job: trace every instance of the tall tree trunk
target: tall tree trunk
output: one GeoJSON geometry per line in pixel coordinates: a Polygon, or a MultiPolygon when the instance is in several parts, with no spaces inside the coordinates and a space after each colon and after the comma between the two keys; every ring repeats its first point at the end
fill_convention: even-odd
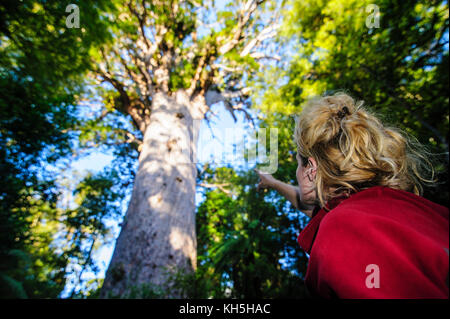
{"type": "Polygon", "coordinates": [[[139,157],[139,167],[135,180],[131,199],[104,283],[101,293],[101,298],[126,295],[132,287],[139,289],[143,284],[165,285],[167,279],[166,272],[171,268],[183,272],[195,270],[196,264],[195,203],[196,168],[195,164],[198,135],[200,121],[203,117],[201,101],[191,101],[183,90],[179,90],[170,96],[164,93],[158,93],[153,96],[152,107],[149,124],[145,131],[142,151],[139,157]]]}

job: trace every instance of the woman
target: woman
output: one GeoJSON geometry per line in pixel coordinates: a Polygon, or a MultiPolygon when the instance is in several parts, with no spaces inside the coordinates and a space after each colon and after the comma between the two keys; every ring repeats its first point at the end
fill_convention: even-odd
{"type": "Polygon", "coordinates": [[[274,179],[271,175],[258,172],[261,179],[258,188],[274,188],[312,219],[300,234],[297,242],[310,256],[305,282],[311,293],[328,298],[449,298],[448,280],[449,268],[449,210],[420,196],[422,191],[421,184],[433,182],[433,178],[426,178],[427,172],[433,174],[432,167],[418,148],[396,129],[385,127],[376,117],[346,94],[340,93],[335,95],[316,98],[307,102],[297,120],[295,132],[298,165],[297,172],[298,188],[274,179]]]}

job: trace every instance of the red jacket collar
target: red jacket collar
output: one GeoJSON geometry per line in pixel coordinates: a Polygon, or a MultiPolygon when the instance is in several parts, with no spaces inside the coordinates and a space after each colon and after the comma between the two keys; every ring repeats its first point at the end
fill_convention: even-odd
{"type": "Polygon", "coordinates": [[[347,194],[332,199],[322,208],[320,208],[314,211],[311,219],[305,228],[301,232],[298,237],[297,241],[300,246],[306,253],[310,254],[314,240],[318,230],[321,221],[326,214],[344,200],[348,198],[347,194]]]}

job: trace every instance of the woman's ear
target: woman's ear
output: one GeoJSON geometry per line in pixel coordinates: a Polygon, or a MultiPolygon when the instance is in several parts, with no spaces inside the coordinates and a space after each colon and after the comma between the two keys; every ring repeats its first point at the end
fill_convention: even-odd
{"type": "Polygon", "coordinates": [[[315,180],[316,175],[317,171],[317,163],[315,159],[311,157],[309,157],[308,160],[307,171],[308,179],[311,181],[315,180]]]}

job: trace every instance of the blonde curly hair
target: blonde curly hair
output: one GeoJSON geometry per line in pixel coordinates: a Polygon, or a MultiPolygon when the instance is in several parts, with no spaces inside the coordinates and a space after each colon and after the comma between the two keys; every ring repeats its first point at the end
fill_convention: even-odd
{"type": "Polygon", "coordinates": [[[317,197],[322,207],[332,198],[340,195],[344,192],[356,192],[371,187],[380,185],[412,192],[418,195],[422,195],[423,189],[422,184],[435,182],[433,166],[429,159],[429,154],[417,140],[392,127],[385,127],[376,115],[363,106],[364,101],[356,101],[346,93],[339,92],[333,95],[313,98],[306,102],[300,114],[296,119],[295,140],[300,157],[304,159],[311,157],[317,161],[317,172],[315,182],[317,197]]]}

